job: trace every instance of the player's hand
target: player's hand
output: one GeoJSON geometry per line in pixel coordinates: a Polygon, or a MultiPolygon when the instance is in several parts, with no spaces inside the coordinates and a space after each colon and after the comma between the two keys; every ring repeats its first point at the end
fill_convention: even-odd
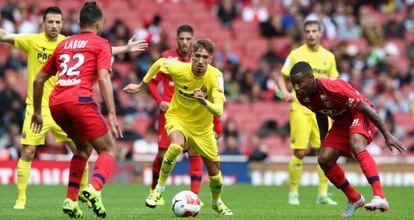
{"type": "Polygon", "coordinates": [[[145,51],[148,47],[148,43],[144,40],[135,41],[135,35],[131,38],[130,38],[127,44],[128,52],[136,52],[145,51]]]}
{"type": "Polygon", "coordinates": [[[169,106],[170,103],[165,101],[162,101],[159,105],[159,107],[162,112],[166,112],[168,110],[169,106]]]}
{"type": "Polygon", "coordinates": [[[406,151],[406,149],[402,143],[396,137],[392,135],[389,136],[385,138],[385,140],[386,143],[391,152],[393,152],[393,148],[397,149],[400,153],[404,151],[406,151]]]}
{"type": "Polygon", "coordinates": [[[129,94],[132,94],[137,93],[143,90],[143,84],[142,82],[138,84],[132,84],[134,83],[128,84],[125,88],[124,86],[123,91],[129,94]]]}
{"type": "Polygon", "coordinates": [[[31,129],[33,133],[38,134],[39,134],[42,129],[43,123],[42,115],[37,113],[35,113],[32,115],[30,129],[31,129]]]}
{"type": "Polygon", "coordinates": [[[293,101],[294,98],[291,93],[287,92],[288,93],[284,93],[283,96],[284,97],[283,100],[289,102],[293,101]]]}
{"type": "Polygon", "coordinates": [[[114,134],[116,138],[123,137],[122,130],[119,125],[116,115],[112,114],[108,114],[109,122],[111,130],[114,134]]]}
{"type": "Polygon", "coordinates": [[[206,105],[205,95],[204,94],[201,90],[202,89],[195,89],[194,94],[195,100],[196,98],[198,102],[199,101],[201,104],[206,105]]]}

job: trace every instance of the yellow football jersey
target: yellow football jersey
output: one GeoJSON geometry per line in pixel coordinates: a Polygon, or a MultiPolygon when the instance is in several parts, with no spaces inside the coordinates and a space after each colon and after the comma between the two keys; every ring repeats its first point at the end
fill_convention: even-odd
{"type": "MultiPolygon", "coordinates": [[[[18,34],[14,35],[14,46],[26,52],[27,54],[27,92],[26,103],[32,105],[33,103],[33,82],[36,76],[53,52],[58,44],[66,37],[62,35],[59,35],[56,41],[51,41],[46,37],[45,33],[39,33],[37,34],[18,34]]],[[[42,106],[49,106],[49,97],[54,87],[57,80],[57,76],[53,76],[45,83],[42,101],[42,106]]]]}
{"type": "MultiPolygon", "coordinates": [[[[337,70],[334,54],[324,48],[320,45],[317,51],[313,51],[305,44],[300,47],[296,49],[291,51],[287,58],[281,71],[284,76],[289,77],[291,68],[298,62],[303,61],[308,62],[311,66],[313,70],[315,77],[323,77],[336,78],[340,75],[337,70]]],[[[293,100],[291,108],[295,110],[299,110],[308,113],[313,113],[308,109],[300,104],[296,98],[293,100]]],[[[294,90],[292,90],[292,95],[295,96],[294,90]]]]}
{"type": "MultiPolygon", "coordinates": [[[[160,71],[164,73],[168,74],[172,77],[174,84],[174,94],[166,115],[166,119],[171,118],[178,120],[194,133],[201,133],[207,130],[212,131],[213,127],[213,115],[208,111],[206,107],[201,104],[195,99],[193,94],[195,89],[201,89],[206,95],[206,99],[211,102],[221,102],[221,106],[225,102],[223,76],[221,72],[216,68],[209,65],[204,75],[200,77],[196,77],[192,72],[191,67],[191,63],[184,63],[174,59],[170,59],[160,58],[161,64],[160,71]]],[[[150,72],[144,77],[144,82],[148,83],[153,76],[150,72]]]]}

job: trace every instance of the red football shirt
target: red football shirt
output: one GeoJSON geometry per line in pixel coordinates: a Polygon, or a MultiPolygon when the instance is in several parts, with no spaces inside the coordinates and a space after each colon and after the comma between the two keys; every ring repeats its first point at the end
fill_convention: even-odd
{"type": "Polygon", "coordinates": [[[57,47],[54,52],[42,68],[42,72],[54,75],[58,74],[58,80],[50,97],[50,105],[56,105],[68,102],[92,102],[93,85],[97,78],[98,70],[105,69],[111,72],[111,48],[108,40],[104,39],[93,33],[89,32],[78,34],[64,39],[57,47]]]}
{"type": "Polygon", "coordinates": [[[315,79],[317,86],[317,92],[314,96],[308,97],[298,97],[299,102],[314,112],[318,112],[328,116],[333,119],[336,124],[347,127],[351,126],[355,115],[358,111],[357,112],[356,108],[362,100],[363,101],[372,106],[373,106],[371,101],[363,96],[349,84],[344,81],[340,79],[317,78],[315,79]]]}

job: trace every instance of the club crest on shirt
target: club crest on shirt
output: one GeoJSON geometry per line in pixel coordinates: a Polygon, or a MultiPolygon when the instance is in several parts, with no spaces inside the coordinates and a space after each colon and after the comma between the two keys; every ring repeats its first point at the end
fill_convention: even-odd
{"type": "Polygon", "coordinates": [[[309,97],[305,97],[301,100],[303,100],[303,102],[310,102],[310,98],[309,97]]]}

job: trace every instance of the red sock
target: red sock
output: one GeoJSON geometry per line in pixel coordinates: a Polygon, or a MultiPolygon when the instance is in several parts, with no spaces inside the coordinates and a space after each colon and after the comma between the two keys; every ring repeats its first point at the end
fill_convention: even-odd
{"type": "Polygon", "coordinates": [[[69,179],[67,191],[67,198],[71,199],[72,201],[76,201],[79,190],[80,184],[85,168],[87,162],[87,158],[79,155],[74,155],[71,160],[70,163],[69,179]]]}
{"type": "Polygon", "coordinates": [[[356,155],[357,160],[358,160],[363,171],[368,181],[371,185],[373,189],[373,194],[382,198],[384,198],[384,195],[377,169],[376,164],[371,155],[365,150],[356,155]]]}
{"type": "Polygon", "coordinates": [[[97,191],[101,190],[104,185],[106,181],[112,173],[114,168],[115,162],[113,156],[106,152],[104,152],[100,154],[99,155],[96,162],[95,163],[95,167],[91,182],[93,186],[97,191]]]}
{"type": "Polygon", "coordinates": [[[360,199],[360,195],[353,187],[348,181],[345,176],[344,172],[341,167],[337,164],[336,163],[324,171],[324,172],[326,176],[330,181],[335,186],[343,191],[350,202],[355,202],[359,200],[360,199]]]}
{"type": "Polygon", "coordinates": [[[151,189],[155,189],[156,186],[158,181],[160,169],[162,162],[162,160],[161,160],[156,156],[153,162],[152,171],[152,180],[151,189]]]}
{"type": "Polygon", "coordinates": [[[191,180],[191,191],[195,193],[196,194],[198,194],[200,190],[200,186],[202,178],[203,172],[203,164],[201,156],[197,156],[199,155],[195,156],[191,156],[189,157],[190,161],[189,168],[191,180]]]}

